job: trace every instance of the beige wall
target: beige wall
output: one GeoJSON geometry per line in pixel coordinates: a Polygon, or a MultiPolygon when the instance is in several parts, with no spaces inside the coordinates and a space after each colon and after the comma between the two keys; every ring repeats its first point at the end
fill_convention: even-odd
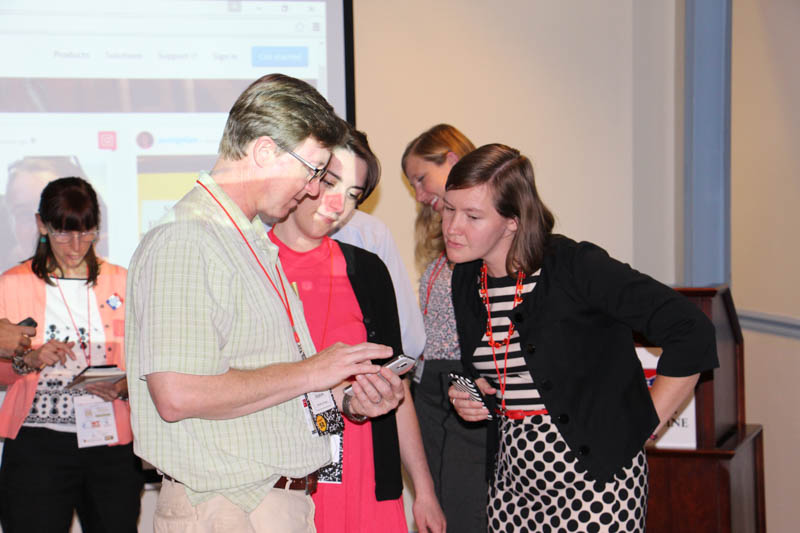
{"type": "Polygon", "coordinates": [[[683,144],[683,1],[635,2],[633,8],[633,173],[633,252],[632,265],[669,285],[679,284],[682,277],[682,236],[683,144]]]}
{"type": "Polygon", "coordinates": [[[733,19],[732,106],[732,254],[734,295],[740,308],[800,318],[800,284],[796,281],[800,268],[800,249],[798,235],[800,220],[800,82],[800,4],[792,0],[738,0],[734,5],[733,19]]]}
{"type": "Polygon", "coordinates": [[[793,533],[798,530],[796,514],[800,492],[798,485],[800,478],[800,463],[797,458],[797,448],[800,441],[800,427],[798,381],[800,374],[800,340],[753,332],[745,331],[745,357],[746,411],[748,422],[762,424],[764,428],[766,503],[768,531],[772,533],[793,533]]]}
{"type": "Polygon", "coordinates": [[[515,146],[533,159],[542,196],[558,217],[557,230],[575,238],[595,241],[623,260],[643,263],[643,268],[666,282],[674,282],[674,132],[675,8],[672,2],[637,3],[580,1],[562,2],[517,0],[498,2],[444,0],[435,2],[355,0],[354,5],[357,125],[368,133],[385,169],[379,195],[366,206],[391,226],[409,268],[413,263],[413,198],[401,178],[399,158],[408,141],[433,124],[450,121],[477,143],[502,142],[515,146]],[[634,218],[651,221],[651,233],[639,233],[635,248],[634,218]],[[650,208],[634,213],[634,193],[647,196],[650,208]],[[650,178],[633,187],[636,175],[650,178]]]}
{"type": "MultiPolygon", "coordinates": [[[[732,192],[732,282],[733,294],[737,308],[800,319],[800,249],[798,235],[800,228],[800,71],[800,3],[793,0],[737,0],[733,3],[732,88],[732,151],[731,170],[732,192]]],[[[764,424],[767,512],[768,527],[771,532],[797,532],[796,508],[799,497],[800,463],[795,457],[800,438],[800,386],[800,341],[746,331],[745,338],[746,367],[746,397],[748,421],[764,424]]]]}
{"type": "MultiPolygon", "coordinates": [[[[679,189],[681,92],[680,25],[682,2],[508,0],[501,2],[470,0],[404,1],[354,0],[356,115],[358,128],[365,130],[383,165],[383,182],[365,207],[390,225],[407,266],[413,270],[413,198],[402,178],[399,161],[406,144],[425,129],[439,122],[453,123],[478,145],[500,141],[518,148],[533,160],[540,192],[557,217],[556,230],[574,238],[595,241],[617,257],[667,283],[676,282],[676,194],[679,189]]],[[[406,490],[407,515],[411,498],[406,490]]]]}

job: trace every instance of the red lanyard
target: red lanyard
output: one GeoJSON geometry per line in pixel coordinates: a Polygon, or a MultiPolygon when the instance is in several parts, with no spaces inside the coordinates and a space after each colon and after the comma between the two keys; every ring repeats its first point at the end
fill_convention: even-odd
{"type": "Polygon", "coordinates": [[[435,281],[438,277],[440,273],[443,268],[447,263],[445,252],[443,251],[438,258],[427,284],[426,297],[424,309],[423,314],[427,316],[428,305],[431,292],[435,281]]]}
{"type": "MultiPolygon", "coordinates": [[[[487,268],[485,262],[481,268],[481,284],[480,293],[485,303],[488,317],[486,334],[489,339],[488,343],[492,350],[492,355],[498,379],[500,386],[502,411],[506,411],[506,400],[505,393],[507,382],[508,352],[511,338],[514,331],[513,323],[509,317],[509,328],[506,338],[501,342],[495,342],[493,338],[493,332],[489,297],[488,293],[487,268]],[[496,349],[505,345],[504,366],[502,378],[500,375],[499,367],[496,356],[496,349]]],[[[516,283],[514,299],[512,309],[522,302],[523,281],[525,277],[525,273],[519,270],[516,283]]]]}
{"type": "Polygon", "coordinates": [[[87,319],[88,323],[87,328],[87,333],[88,345],[84,343],[80,342],[80,332],[60,285],[58,278],[54,278],[62,300],[67,310],[77,337],[78,335],[79,346],[84,354],[87,366],[91,366],[91,320],[90,297],[90,289],[87,283],[87,319]],[[86,349],[88,346],[88,353],[86,349]]]}
{"type": "Polygon", "coordinates": [[[260,267],[275,291],[284,307],[286,313],[289,319],[292,329],[294,337],[296,343],[300,346],[300,339],[296,329],[282,277],[279,270],[276,268],[283,295],[281,293],[263,265],[247,239],[228,211],[210,190],[199,180],[195,181],[203,188],[204,188],[225,213],[237,230],[260,267]]]}

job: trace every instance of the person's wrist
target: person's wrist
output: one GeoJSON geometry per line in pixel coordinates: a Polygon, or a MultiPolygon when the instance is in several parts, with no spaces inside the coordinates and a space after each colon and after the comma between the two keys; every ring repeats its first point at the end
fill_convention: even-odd
{"type": "Polygon", "coordinates": [[[435,493],[435,489],[433,485],[432,479],[428,478],[430,481],[427,482],[423,480],[415,479],[412,476],[412,482],[414,487],[415,497],[421,499],[427,499],[436,497],[435,493]]]}
{"type": "Polygon", "coordinates": [[[349,419],[354,422],[361,423],[367,420],[369,418],[365,415],[354,413],[352,409],[351,403],[353,396],[352,394],[344,394],[342,401],[342,411],[345,417],[349,419]]]}
{"type": "Polygon", "coordinates": [[[12,357],[12,368],[17,374],[24,375],[29,373],[36,369],[33,366],[29,365],[25,358],[32,352],[29,351],[23,354],[17,354],[12,357]]]}

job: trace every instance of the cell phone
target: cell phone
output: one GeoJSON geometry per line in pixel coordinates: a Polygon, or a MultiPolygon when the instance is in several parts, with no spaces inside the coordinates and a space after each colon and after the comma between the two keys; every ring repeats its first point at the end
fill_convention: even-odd
{"type": "Polygon", "coordinates": [[[17,325],[27,327],[34,327],[34,328],[38,326],[37,322],[31,317],[28,317],[18,323],[17,325]]]}
{"type": "MultiPolygon", "coordinates": [[[[479,402],[489,410],[484,397],[473,380],[463,375],[451,371],[449,374],[450,381],[450,385],[460,391],[467,392],[472,400],[479,402]]],[[[492,421],[493,415],[490,410],[487,419],[492,421]]]]}
{"type": "Polygon", "coordinates": [[[382,366],[382,368],[387,368],[397,375],[404,373],[408,369],[410,369],[415,363],[417,360],[404,354],[399,354],[391,359],[382,366]]]}
{"type": "MultiPolygon", "coordinates": [[[[394,374],[399,375],[403,373],[414,365],[417,360],[404,354],[399,354],[391,359],[382,366],[382,368],[389,368],[394,374]]],[[[348,386],[343,390],[344,394],[352,394],[352,386],[348,386]]]]}

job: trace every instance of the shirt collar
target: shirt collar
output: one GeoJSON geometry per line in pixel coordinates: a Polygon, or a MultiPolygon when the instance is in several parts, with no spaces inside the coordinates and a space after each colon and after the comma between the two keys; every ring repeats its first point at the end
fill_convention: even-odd
{"type": "MultiPolygon", "coordinates": [[[[269,238],[266,230],[258,215],[251,220],[247,219],[240,207],[229,197],[208,172],[204,171],[200,173],[198,181],[208,189],[218,200],[225,209],[253,247],[258,249],[267,255],[270,262],[274,265],[278,259],[278,248],[269,238]]],[[[209,196],[210,201],[218,213],[214,215],[230,224],[230,219],[209,196]]]]}

